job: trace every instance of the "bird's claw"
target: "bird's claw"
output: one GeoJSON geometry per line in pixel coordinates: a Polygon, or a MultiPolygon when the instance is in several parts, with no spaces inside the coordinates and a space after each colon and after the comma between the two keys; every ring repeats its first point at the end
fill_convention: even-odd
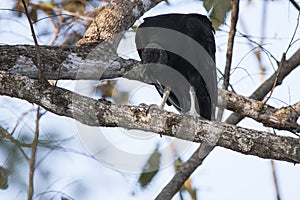
{"type": "Polygon", "coordinates": [[[152,114],[154,109],[159,109],[158,105],[154,104],[150,104],[147,110],[147,117],[150,118],[152,114]]]}
{"type": "MultiPolygon", "coordinates": [[[[147,118],[151,118],[151,116],[153,112],[153,110],[158,109],[156,110],[160,109],[158,105],[154,104],[150,104],[147,111],[147,118]]],[[[161,133],[160,136],[161,137],[162,137],[161,133]]]]}

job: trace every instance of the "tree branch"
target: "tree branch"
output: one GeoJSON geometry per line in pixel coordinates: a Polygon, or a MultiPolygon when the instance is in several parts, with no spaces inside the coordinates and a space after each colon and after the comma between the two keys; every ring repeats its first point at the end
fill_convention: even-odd
{"type": "Polygon", "coordinates": [[[228,88],[229,84],[230,72],[232,60],[232,54],[234,42],[235,35],[236,31],[236,27],[238,19],[239,9],[239,0],[236,0],[232,1],[232,6],[231,23],[230,28],[228,41],[226,55],[226,62],[224,74],[224,80],[223,87],[226,91],[228,88]]]}
{"type": "Polygon", "coordinates": [[[190,116],[183,116],[161,110],[154,110],[151,118],[147,118],[147,112],[148,106],[143,105],[137,106],[115,105],[103,100],[95,100],[75,93],[68,90],[56,87],[19,75],[14,75],[1,71],[0,74],[0,94],[20,98],[39,105],[52,112],[60,115],[73,118],[84,124],[91,126],[122,127],[128,129],[136,129],[153,132],[168,136],[175,137],[182,139],[192,139],[193,142],[211,141],[216,139],[216,131],[217,133],[217,145],[229,149],[249,155],[254,155],[263,158],[273,159],[296,163],[300,163],[300,140],[295,138],[282,136],[272,135],[268,133],[244,128],[232,125],[202,120],[199,117],[196,121],[190,116]]]}
{"type": "Polygon", "coordinates": [[[300,7],[296,2],[295,0],[290,0],[290,1],[296,9],[300,12],[300,7]]]}
{"type": "Polygon", "coordinates": [[[233,111],[244,117],[249,117],[255,120],[264,124],[264,126],[269,127],[275,128],[279,130],[286,130],[290,131],[294,133],[296,132],[300,133],[300,126],[297,122],[300,115],[299,109],[300,105],[300,101],[291,106],[282,107],[277,109],[263,102],[252,99],[227,91],[219,89],[219,106],[226,106],[226,109],[233,111]],[[226,97],[223,101],[221,97],[226,97]],[[225,105],[222,104],[224,101],[225,105]]]}
{"type": "MultiPolygon", "coordinates": [[[[97,43],[87,44],[80,46],[64,46],[60,47],[40,46],[40,51],[42,55],[42,59],[45,77],[52,80],[65,79],[84,79],[95,80],[120,77],[129,72],[138,71],[139,67],[139,62],[134,60],[126,60],[119,57],[109,43],[102,43],[97,43]]],[[[292,111],[293,109],[289,107],[283,108],[279,110],[267,105],[265,106],[259,101],[255,101],[245,97],[229,92],[219,91],[219,96],[226,99],[219,99],[219,106],[224,107],[235,112],[244,117],[250,117],[255,120],[262,123],[267,126],[282,130],[294,131],[299,132],[299,126],[296,122],[297,118],[296,112],[292,111]],[[287,114],[293,114],[290,116],[287,114]]],[[[21,74],[36,79],[38,78],[38,71],[32,60],[35,59],[34,46],[26,45],[20,45],[12,46],[4,45],[0,47],[0,62],[1,64],[0,69],[3,69],[12,74],[21,74]]],[[[285,76],[300,64],[300,48],[290,59],[284,62],[285,63],[278,78],[281,83],[285,76]]],[[[274,86],[271,78],[261,86],[265,90],[274,86]],[[267,88],[265,85],[269,85],[267,88]]],[[[138,80],[145,81],[141,78],[139,73],[130,73],[133,74],[130,78],[138,80]]],[[[271,76],[275,77],[276,72],[271,76]]]]}
{"type": "Polygon", "coordinates": [[[145,13],[145,12],[164,0],[146,0],[148,1],[142,0],[113,0],[110,4],[105,7],[95,18],[85,33],[82,39],[77,42],[77,44],[81,44],[100,41],[103,40],[107,40],[113,38],[117,34],[125,31],[129,29],[136,20],[145,13]]]}
{"type": "MultiPolygon", "coordinates": [[[[261,101],[271,90],[273,88],[275,80],[277,80],[275,87],[276,86],[281,85],[285,77],[297,67],[300,65],[300,47],[291,57],[291,58],[282,63],[282,66],[279,71],[275,71],[274,74],[255,90],[249,98],[261,101]]],[[[227,118],[226,123],[232,124],[236,124],[242,120],[244,118],[235,113],[233,113],[227,118]]]]}
{"type": "MultiPolygon", "coordinates": [[[[44,77],[49,80],[70,79],[74,80],[77,79],[84,79],[95,80],[119,77],[132,70],[139,62],[131,59],[127,60],[120,58],[115,52],[114,48],[109,44],[104,42],[94,43],[77,46],[40,46],[41,60],[43,68],[44,77]],[[83,69],[85,73],[81,73],[83,69]]],[[[27,76],[34,79],[38,79],[38,71],[37,67],[33,61],[36,59],[35,52],[35,47],[31,45],[0,45],[0,64],[1,62],[0,70],[4,70],[14,74],[16,73],[27,76]]]]}
{"type": "MultiPolygon", "coordinates": [[[[231,1],[232,8],[231,15],[231,21],[229,34],[228,39],[226,55],[226,62],[225,66],[224,75],[223,89],[227,90],[229,85],[230,85],[230,75],[232,60],[233,50],[234,40],[236,32],[236,28],[238,19],[239,11],[239,0],[235,0],[231,1]]],[[[218,110],[217,115],[217,121],[221,121],[224,111],[224,109],[222,108],[218,110]]]]}
{"type": "MultiPolygon", "coordinates": [[[[40,52],[41,52],[45,78],[50,80],[69,79],[75,80],[76,79],[99,80],[99,71],[103,73],[101,77],[103,79],[120,77],[134,69],[140,62],[130,59],[127,60],[119,57],[112,46],[104,42],[86,44],[79,46],[40,46],[40,52]],[[78,76],[82,67],[88,68],[88,70],[78,76]]],[[[38,71],[36,68],[35,64],[32,60],[36,59],[34,52],[34,46],[30,45],[0,45],[0,70],[4,70],[14,74],[16,73],[27,76],[34,79],[38,79],[38,71]]],[[[278,80],[277,85],[280,85],[286,76],[292,71],[300,65],[300,49],[298,49],[290,58],[283,63],[283,67],[278,76],[278,80]]],[[[268,93],[270,88],[272,88],[277,72],[277,70],[269,79],[249,97],[253,99],[260,100],[268,93]]]]}

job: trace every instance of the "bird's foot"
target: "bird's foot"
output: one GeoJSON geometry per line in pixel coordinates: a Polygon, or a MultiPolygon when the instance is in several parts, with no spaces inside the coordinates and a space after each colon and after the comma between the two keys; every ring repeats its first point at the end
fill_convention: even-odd
{"type": "MultiPolygon", "coordinates": [[[[156,110],[160,109],[158,105],[154,104],[150,104],[147,111],[147,118],[151,118],[153,111],[156,110]]],[[[161,137],[162,137],[161,133],[160,136],[161,137]]]]}
{"type": "Polygon", "coordinates": [[[158,105],[154,104],[150,104],[147,111],[147,117],[150,118],[153,112],[153,110],[158,109],[160,109],[158,105]]]}

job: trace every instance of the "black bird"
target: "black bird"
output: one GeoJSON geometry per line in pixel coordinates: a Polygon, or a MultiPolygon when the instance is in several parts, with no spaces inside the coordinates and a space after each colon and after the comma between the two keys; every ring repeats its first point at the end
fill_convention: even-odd
{"type": "Polygon", "coordinates": [[[211,23],[207,17],[199,14],[166,14],[145,18],[144,21],[137,30],[135,40],[139,56],[143,64],[143,73],[155,86],[159,93],[164,96],[168,105],[172,105],[183,114],[187,114],[199,115],[204,118],[210,120],[214,120],[215,111],[217,100],[217,88],[215,58],[215,49],[214,30],[211,23]]]}

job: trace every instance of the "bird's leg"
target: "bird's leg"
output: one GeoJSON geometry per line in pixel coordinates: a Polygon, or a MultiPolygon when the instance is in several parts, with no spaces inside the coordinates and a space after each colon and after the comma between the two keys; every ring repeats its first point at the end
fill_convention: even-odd
{"type": "Polygon", "coordinates": [[[196,106],[196,94],[193,86],[190,86],[189,95],[190,93],[190,104],[191,102],[190,110],[185,114],[190,115],[191,115],[195,117],[196,119],[196,117],[200,117],[201,116],[197,113],[196,106]]]}
{"type": "MultiPolygon", "coordinates": [[[[169,96],[171,89],[169,87],[165,87],[164,90],[162,99],[158,107],[156,104],[151,104],[148,109],[147,114],[148,117],[150,117],[152,113],[153,109],[163,109],[169,96]]],[[[159,136],[162,137],[162,135],[159,136]]]]}
{"type": "Polygon", "coordinates": [[[151,116],[153,109],[163,109],[170,93],[171,89],[169,87],[165,87],[164,90],[162,99],[158,107],[156,104],[153,104],[149,105],[148,112],[147,110],[147,115],[148,117],[151,116]]]}
{"type": "MultiPolygon", "coordinates": [[[[190,111],[185,114],[192,115],[196,121],[197,117],[202,117],[197,113],[196,106],[196,94],[194,89],[191,85],[190,87],[190,92],[189,90],[190,95],[190,99],[191,103],[190,111]]],[[[204,160],[207,155],[212,151],[215,146],[211,144],[206,141],[203,141],[198,149],[198,157],[203,160],[204,160]]]]}
{"type": "Polygon", "coordinates": [[[163,109],[169,96],[171,89],[169,87],[165,87],[164,90],[162,99],[159,106],[159,109],[163,109]]]}

